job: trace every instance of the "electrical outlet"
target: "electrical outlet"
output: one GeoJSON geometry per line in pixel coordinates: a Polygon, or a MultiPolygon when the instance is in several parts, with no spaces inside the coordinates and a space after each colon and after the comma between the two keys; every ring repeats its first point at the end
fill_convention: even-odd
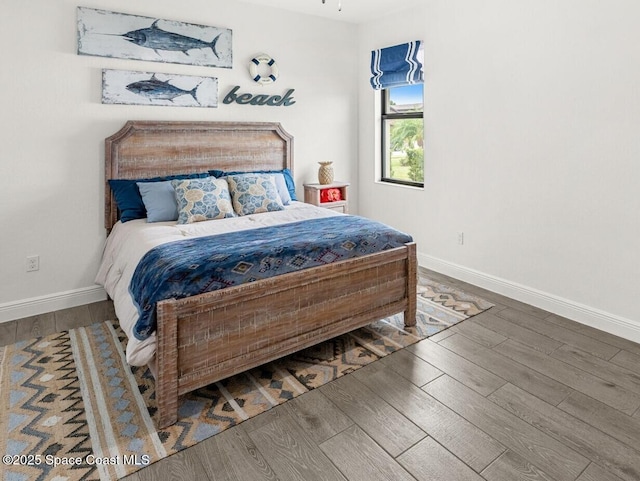
{"type": "Polygon", "coordinates": [[[458,232],[458,243],[459,245],[463,245],[464,243],[464,233],[462,232],[458,232]]]}
{"type": "Polygon", "coordinates": [[[34,256],[30,256],[26,258],[26,270],[27,272],[38,271],[39,269],[39,257],[40,256],[36,255],[34,256]]]}

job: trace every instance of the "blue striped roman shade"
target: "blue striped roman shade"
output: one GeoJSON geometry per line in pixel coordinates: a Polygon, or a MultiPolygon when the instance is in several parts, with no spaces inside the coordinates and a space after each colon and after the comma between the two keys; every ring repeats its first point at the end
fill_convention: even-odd
{"type": "Polygon", "coordinates": [[[371,70],[372,76],[370,80],[372,87],[376,90],[419,83],[423,83],[423,54],[422,41],[418,40],[403,44],[371,51],[371,70]]]}

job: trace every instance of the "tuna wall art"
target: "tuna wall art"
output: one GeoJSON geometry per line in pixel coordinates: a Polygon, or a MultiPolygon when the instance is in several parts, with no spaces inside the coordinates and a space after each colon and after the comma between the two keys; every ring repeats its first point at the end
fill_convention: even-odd
{"type": "Polygon", "coordinates": [[[146,105],[215,108],[218,103],[218,78],[193,76],[163,74],[157,73],[103,69],[102,104],[146,105]]]}
{"type": "Polygon", "coordinates": [[[198,25],[149,17],[132,15],[88,8],[77,7],[78,46],[78,54],[172,63],[228,68],[232,68],[232,31],[229,29],[198,25]]]}

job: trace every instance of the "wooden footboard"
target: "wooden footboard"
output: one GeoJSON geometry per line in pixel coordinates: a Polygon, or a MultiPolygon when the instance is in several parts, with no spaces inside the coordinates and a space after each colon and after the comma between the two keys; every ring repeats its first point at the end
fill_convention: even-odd
{"type": "Polygon", "coordinates": [[[416,305],[417,267],[415,242],[401,247],[362,257],[304,270],[179,300],[171,299],[158,303],[157,364],[156,392],[160,429],[177,421],[178,396],[368,324],[376,320],[404,311],[406,326],[415,325],[416,305]]]}

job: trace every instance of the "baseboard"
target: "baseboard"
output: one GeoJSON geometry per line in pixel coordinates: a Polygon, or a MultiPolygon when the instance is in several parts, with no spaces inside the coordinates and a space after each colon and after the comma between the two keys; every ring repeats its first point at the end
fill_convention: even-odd
{"type": "Polygon", "coordinates": [[[640,323],[567,299],[478,271],[424,254],[418,253],[419,265],[432,270],[531,305],[584,324],[630,340],[636,342],[640,342],[640,323]]]}
{"type": "MultiPolygon", "coordinates": [[[[573,301],[529,287],[424,254],[418,253],[418,265],[461,280],[567,318],[636,342],[640,342],[640,323],[573,301]]],[[[101,301],[107,298],[104,290],[100,285],[7,303],[0,304],[0,323],[101,301]]]]}
{"type": "Polygon", "coordinates": [[[106,300],[107,296],[103,288],[99,286],[93,286],[74,290],[62,292],[49,295],[25,299],[8,303],[0,304],[0,323],[69,308],[106,300]]]}

